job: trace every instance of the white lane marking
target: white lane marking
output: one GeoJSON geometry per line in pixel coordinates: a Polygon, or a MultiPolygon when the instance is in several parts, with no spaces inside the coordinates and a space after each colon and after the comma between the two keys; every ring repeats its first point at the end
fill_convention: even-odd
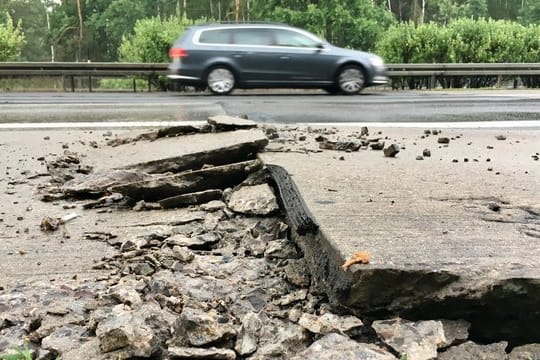
{"type": "Polygon", "coordinates": [[[295,125],[312,126],[319,126],[330,127],[334,126],[338,127],[355,127],[364,126],[390,128],[533,128],[540,127],[540,120],[520,121],[510,121],[482,121],[460,122],[329,122],[321,123],[317,122],[309,123],[298,123],[295,125]]]}
{"type": "Polygon", "coordinates": [[[140,121],[136,122],[134,121],[126,122],[128,121],[120,122],[63,122],[41,123],[8,123],[0,124],[0,130],[16,130],[39,129],[85,129],[92,128],[90,129],[111,128],[144,128],[161,127],[184,126],[191,125],[195,126],[207,123],[207,121],[201,121],[140,121]]]}

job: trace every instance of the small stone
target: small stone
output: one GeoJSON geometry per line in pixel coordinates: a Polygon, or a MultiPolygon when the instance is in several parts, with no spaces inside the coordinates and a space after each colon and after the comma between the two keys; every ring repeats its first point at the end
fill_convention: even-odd
{"type": "Polygon", "coordinates": [[[382,150],[384,149],[385,143],[384,141],[377,141],[379,142],[372,143],[368,146],[370,146],[372,150],[378,150],[376,151],[382,150]]]}
{"type": "Polygon", "coordinates": [[[459,162],[458,159],[453,159],[452,162],[454,163],[458,163],[459,162]]]}
{"type": "Polygon", "coordinates": [[[500,211],[501,207],[499,204],[495,203],[489,203],[488,206],[489,209],[496,212],[500,211]]]}
{"type": "Polygon", "coordinates": [[[428,149],[424,149],[423,152],[423,156],[426,157],[431,157],[431,151],[428,149]]]}
{"type": "Polygon", "coordinates": [[[420,155],[418,155],[417,157],[416,155],[416,160],[424,160],[424,157],[420,155]]]}
{"type": "Polygon", "coordinates": [[[188,263],[194,259],[195,255],[192,251],[185,247],[181,246],[174,246],[172,250],[173,252],[173,257],[178,260],[184,263],[188,263]]]}
{"type": "Polygon", "coordinates": [[[388,147],[384,149],[384,153],[385,157],[394,157],[400,152],[400,148],[399,145],[395,144],[393,144],[388,147]]]}
{"type": "Polygon", "coordinates": [[[489,146],[488,144],[487,149],[491,149],[489,150],[494,149],[494,147],[490,145],[489,146]]]}
{"type": "Polygon", "coordinates": [[[497,135],[495,138],[498,140],[503,141],[501,140],[505,140],[507,139],[506,136],[502,135],[497,135]]]}
{"type": "Polygon", "coordinates": [[[442,137],[438,138],[438,143],[441,144],[448,144],[450,143],[450,139],[447,137],[442,137]]]}

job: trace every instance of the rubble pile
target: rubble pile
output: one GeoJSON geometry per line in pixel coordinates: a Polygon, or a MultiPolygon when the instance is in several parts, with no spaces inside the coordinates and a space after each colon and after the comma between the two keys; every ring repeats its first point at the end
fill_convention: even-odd
{"type": "MultiPolygon", "coordinates": [[[[295,190],[276,183],[276,176],[286,177],[280,170],[265,165],[256,157],[260,151],[295,151],[314,152],[326,150],[349,152],[361,149],[383,150],[393,158],[401,148],[379,134],[370,139],[367,128],[347,139],[334,139],[335,130],[308,130],[309,138],[297,129],[266,127],[266,140],[238,144],[206,152],[150,161],[102,171],[84,165],[84,155],[68,151],[46,163],[51,182],[40,186],[40,199],[95,214],[122,213],[126,218],[137,217],[104,232],[97,221],[93,230],[84,232],[80,240],[105,242],[117,251],[94,265],[95,269],[105,270],[107,275],[91,280],[60,283],[52,282],[24,283],[0,290],[0,354],[16,353],[26,350],[39,360],[116,359],[360,359],[464,359],[471,358],[513,359],[540,357],[540,345],[535,344],[509,349],[507,341],[482,346],[469,340],[469,323],[463,320],[434,319],[414,322],[399,318],[385,319],[368,318],[330,302],[311,276],[302,250],[291,239],[291,232],[307,233],[317,231],[316,223],[290,202],[295,190]]],[[[108,146],[124,146],[142,141],[158,141],[165,137],[236,130],[255,127],[249,120],[215,117],[202,127],[182,127],[165,129],[136,138],[109,141],[108,146]]],[[[61,219],[47,218],[42,222],[43,231],[56,232],[60,225],[69,227],[73,217],[61,219]]]]}

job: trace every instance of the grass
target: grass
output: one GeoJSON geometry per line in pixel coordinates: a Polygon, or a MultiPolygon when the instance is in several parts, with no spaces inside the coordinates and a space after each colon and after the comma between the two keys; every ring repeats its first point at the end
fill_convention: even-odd
{"type": "Polygon", "coordinates": [[[0,356],[0,360],[31,360],[33,359],[32,354],[30,350],[26,344],[23,349],[22,349],[18,347],[13,347],[13,352],[7,354],[1,355],[0,356]]]}

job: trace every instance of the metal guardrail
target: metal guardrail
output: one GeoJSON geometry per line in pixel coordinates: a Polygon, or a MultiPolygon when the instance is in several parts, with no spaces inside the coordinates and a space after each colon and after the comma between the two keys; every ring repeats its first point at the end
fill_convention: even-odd
{"type": "MultiPolygon", "coordinates": [[[[65,62],[0,62],[0,78],[11,78],[43,76],[62,77],[69,80],[71,87],[71,91],[75,91],[75,77],[87,77],[89,81],[89,90],[92,91],[92,77],[144,77],[148,79],[148,89],[151,90],[151,81],[167,73],[167,63],[115,63],[93,62],[81,63],[65,62]]],[[[443,63],[441,64],[387,64],[388,71],[390,78],[429,77],[430,88],[435,82],[435,77],[468,76],[496,76],[500,78],[504,76],[540,76],[540,63],[443,63]]]]}

